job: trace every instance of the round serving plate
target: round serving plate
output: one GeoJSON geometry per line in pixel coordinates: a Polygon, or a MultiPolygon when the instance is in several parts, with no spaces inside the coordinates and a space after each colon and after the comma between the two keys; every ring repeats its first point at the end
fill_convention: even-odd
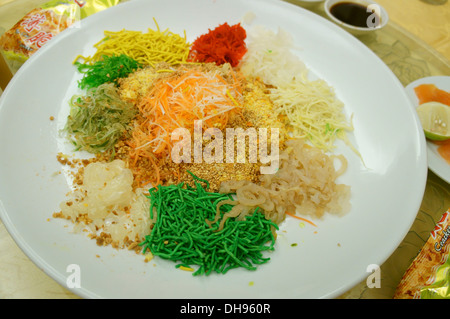
{"type": "MultiPolygon", "coordinates": [[[[59,283],[84,298],[333,298],[344,292],[370,275],[374,265],[381,265],[401,242],[415,218],[423,195],[427,172],[425,139],[416,114],[400,82],[382,61],[358,40],[329,21],[303,9],[281,1],[271,0],[191,0],[135,0],[126,2],[82,20],[77,26],[63,31],[28,60],[16,74],[0,99],[0,217],[13,238],[31,260],[59,283]],[[157,258],[146,264],[142,256],[129,251],[98,246],[83,235],[71,233],[64,221],[51,218],[71,186],[56,158],[58,152],[66,151],[58,131],[67,114],[69,97],[77,91],[77,80],[81,77],[72,63],[77,54],[89,55],[94,52],[93,44],[102,39],[104,30],[145,30],[155,28],[153,17],[160,27],[182,35],[185,30],[189,41],[225,22],[236,24],[250,13],[254,14],[251,25],[263,25],[275,31],[280,28],[290,33],[298,50],[296,54],[304,61],[312,76],[323,79],[335,89],[337,97],[344,102],[346,115],[353,118],[354,131],[349,134],[350,141],[360,153],[363,160],[344,143],[338,143],[335,153],[344,154],[348,161],[348,170],[338,181],[352,186],[351,211],[342,217],[328,215],[317,221],[317,228],[288,217],[280,226],[275,251],[268,256],[272,259],[254,271],[236,269],[225,274],[195,277],[191,273],[174,268],[174,263],[157,258]],[[75,268],[80,271],[80,286],[70,285],[71,275],[75,268]]],[[[252,27],[243,22],[244,29],[252,27]]]]}

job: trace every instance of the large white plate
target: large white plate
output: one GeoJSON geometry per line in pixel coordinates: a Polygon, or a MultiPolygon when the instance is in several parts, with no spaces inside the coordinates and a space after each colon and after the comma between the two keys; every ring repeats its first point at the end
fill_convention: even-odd
{"type": "Polygon", "coordinates": [[[407,233],[418,211],[423,194],[427,170],[425,141],[418,119],[402,86],[390,70],[360,42],[333,24],[311,13],[281,1],[265,0],[242,1],[238,0],[156,1],[145,0],[124,3],[81,21],[80,27],[62,32],[23,65],[3,94],[0,103],[0,215],[8,231],[30,259],[64,287],[72,278],[73,264],[81,271],[81,287],[72,289],[74,293],[87,298],[105,297],[148,298],[329,298],[337,296],[369,276],[375,265],[381,265],[395,249],[407,233]],[[47,220],[65,197],[69,184],[56,159],[58,151],[66,151],[58,135],[58,127],[63,121],[68,99],[76,90],[76,82],[79,77],[72,63],[76,55],[93,53],[93,44],[103,37],[103,31],[127,29],[146,31],[148,27],[154,28],[152,17],[156,18],[161,28],[182,34],[185,29],[190,41],[225,21],[231,24],[238,23],[249,11],[257,16],[252,24],[262,24],[275,30],[280,27],[290,32],[299,49],[298,54],[315,76],[322,78],[335,87],[338,97],[344,102],[347,115],[353,114],[354,132],[349,137],[364,158],[365,164],[345,145],[339,144],[337,151],[348,157],[349,169],[340,181],[352,186],[352,211],[343,217],[327,217],[318,222],[318,227],[300,227],[298,220],[288,219],[283,223],[271,261],[254,272],[236,269],[223,276],[193,277],[190,273],[175,269],[173,263],[159,259],[145,264],[141,255],[100,246],[82,236],[69,233],[60,220],[47,220]],[[57,116],[56,121],[50,121],[49,116],[57,116]]]}
{"type": "MultiPolygon", "coordinates": [[[[428,165],[431,170],[440,177],[447,182],[450,183],[450,164],[446,162],[444,158],[440,155],[437,149],[438,147],[437,145],[427,140],[427,145],[428,165]]],[[[418,99],[414,91],[414,88],[422,84],[435,84],[439,88],[448,92],[450,92],[450,76],[432,76],[419,79],[411,83],[406,86],[406,91],[415,109],[418,105],[418,99]]]]}

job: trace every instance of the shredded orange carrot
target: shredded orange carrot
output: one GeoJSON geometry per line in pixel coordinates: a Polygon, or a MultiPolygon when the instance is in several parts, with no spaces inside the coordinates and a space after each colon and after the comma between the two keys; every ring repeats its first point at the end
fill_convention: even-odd
{"type": "MultiPolygon", "coordinates": [[[[158,161],[169,157],[174,143],[171,139],[171,134],[178,128],[186,128],[192,133],[194,129],[194,122],[201,119],[203,126],[225,129],[228,122],[230,112],[239,109],[239,102],[242,98],[242,90],[234,70],[230,69],[230,75],[226,79],[220,75],[217,69],[206,70],[200,66],[192,66],[190,67],[182,67],[173,75],[156,82],[152,88],[142,100],[138,107],[140,114],[131,133],[131,138],[126,141],[127,145],[131,147],[130,156],[130,166],[139,174],[137,167],[138,161],[147,159],[156,169],[159,165],[158,161]]],[[[153,183],[159,183],[161,179],[160,171],[156,170],[153,183]]]]}
{"type": "Polygon", "coordinates": [[[290,216],[306,222],[316,227],[318,226],[311,221],[307,219],[296,215],[288,212],[285,212],[286,214],[290,216]]]}

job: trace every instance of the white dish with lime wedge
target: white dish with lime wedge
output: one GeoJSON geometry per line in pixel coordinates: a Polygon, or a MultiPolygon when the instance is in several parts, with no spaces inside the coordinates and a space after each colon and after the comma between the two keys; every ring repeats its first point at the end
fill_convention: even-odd
{"type": "MultiPolygon", "coordinates": [[[[438,145],[427,139],[427,144],[428,166],[434,173],[447,182],[450,183],[450,164],[439,154],[438,149],[438,145]]],[[[419,107],[419,101],[414,89],[418,86],[422,84],[434,84],[438,88],[445,91],[450,92],[450,76],[434,76],[422,78],[411,83],[406,86],[406,91],[416,109],[419,107]]],[[[440,108],[430,105],[424,108],[427,108],[429,112],[435,112],[440,108]]]]}

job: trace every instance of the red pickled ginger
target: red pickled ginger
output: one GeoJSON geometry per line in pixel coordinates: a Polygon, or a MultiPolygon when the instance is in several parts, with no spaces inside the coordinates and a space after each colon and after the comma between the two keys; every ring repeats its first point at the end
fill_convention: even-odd
{"type": "Polygon", "coordinates": [[[215,63],[221,65],[228,62],[232,67],[236,67],[247,51],[245,40],[247,35],[245,30],[239,23],[231,26],[226,23],[224,23],[212,30],[210,28],[209,32],[198,37],[194,42],[191,48],[188,61],[192,62],[215,63]]]}

